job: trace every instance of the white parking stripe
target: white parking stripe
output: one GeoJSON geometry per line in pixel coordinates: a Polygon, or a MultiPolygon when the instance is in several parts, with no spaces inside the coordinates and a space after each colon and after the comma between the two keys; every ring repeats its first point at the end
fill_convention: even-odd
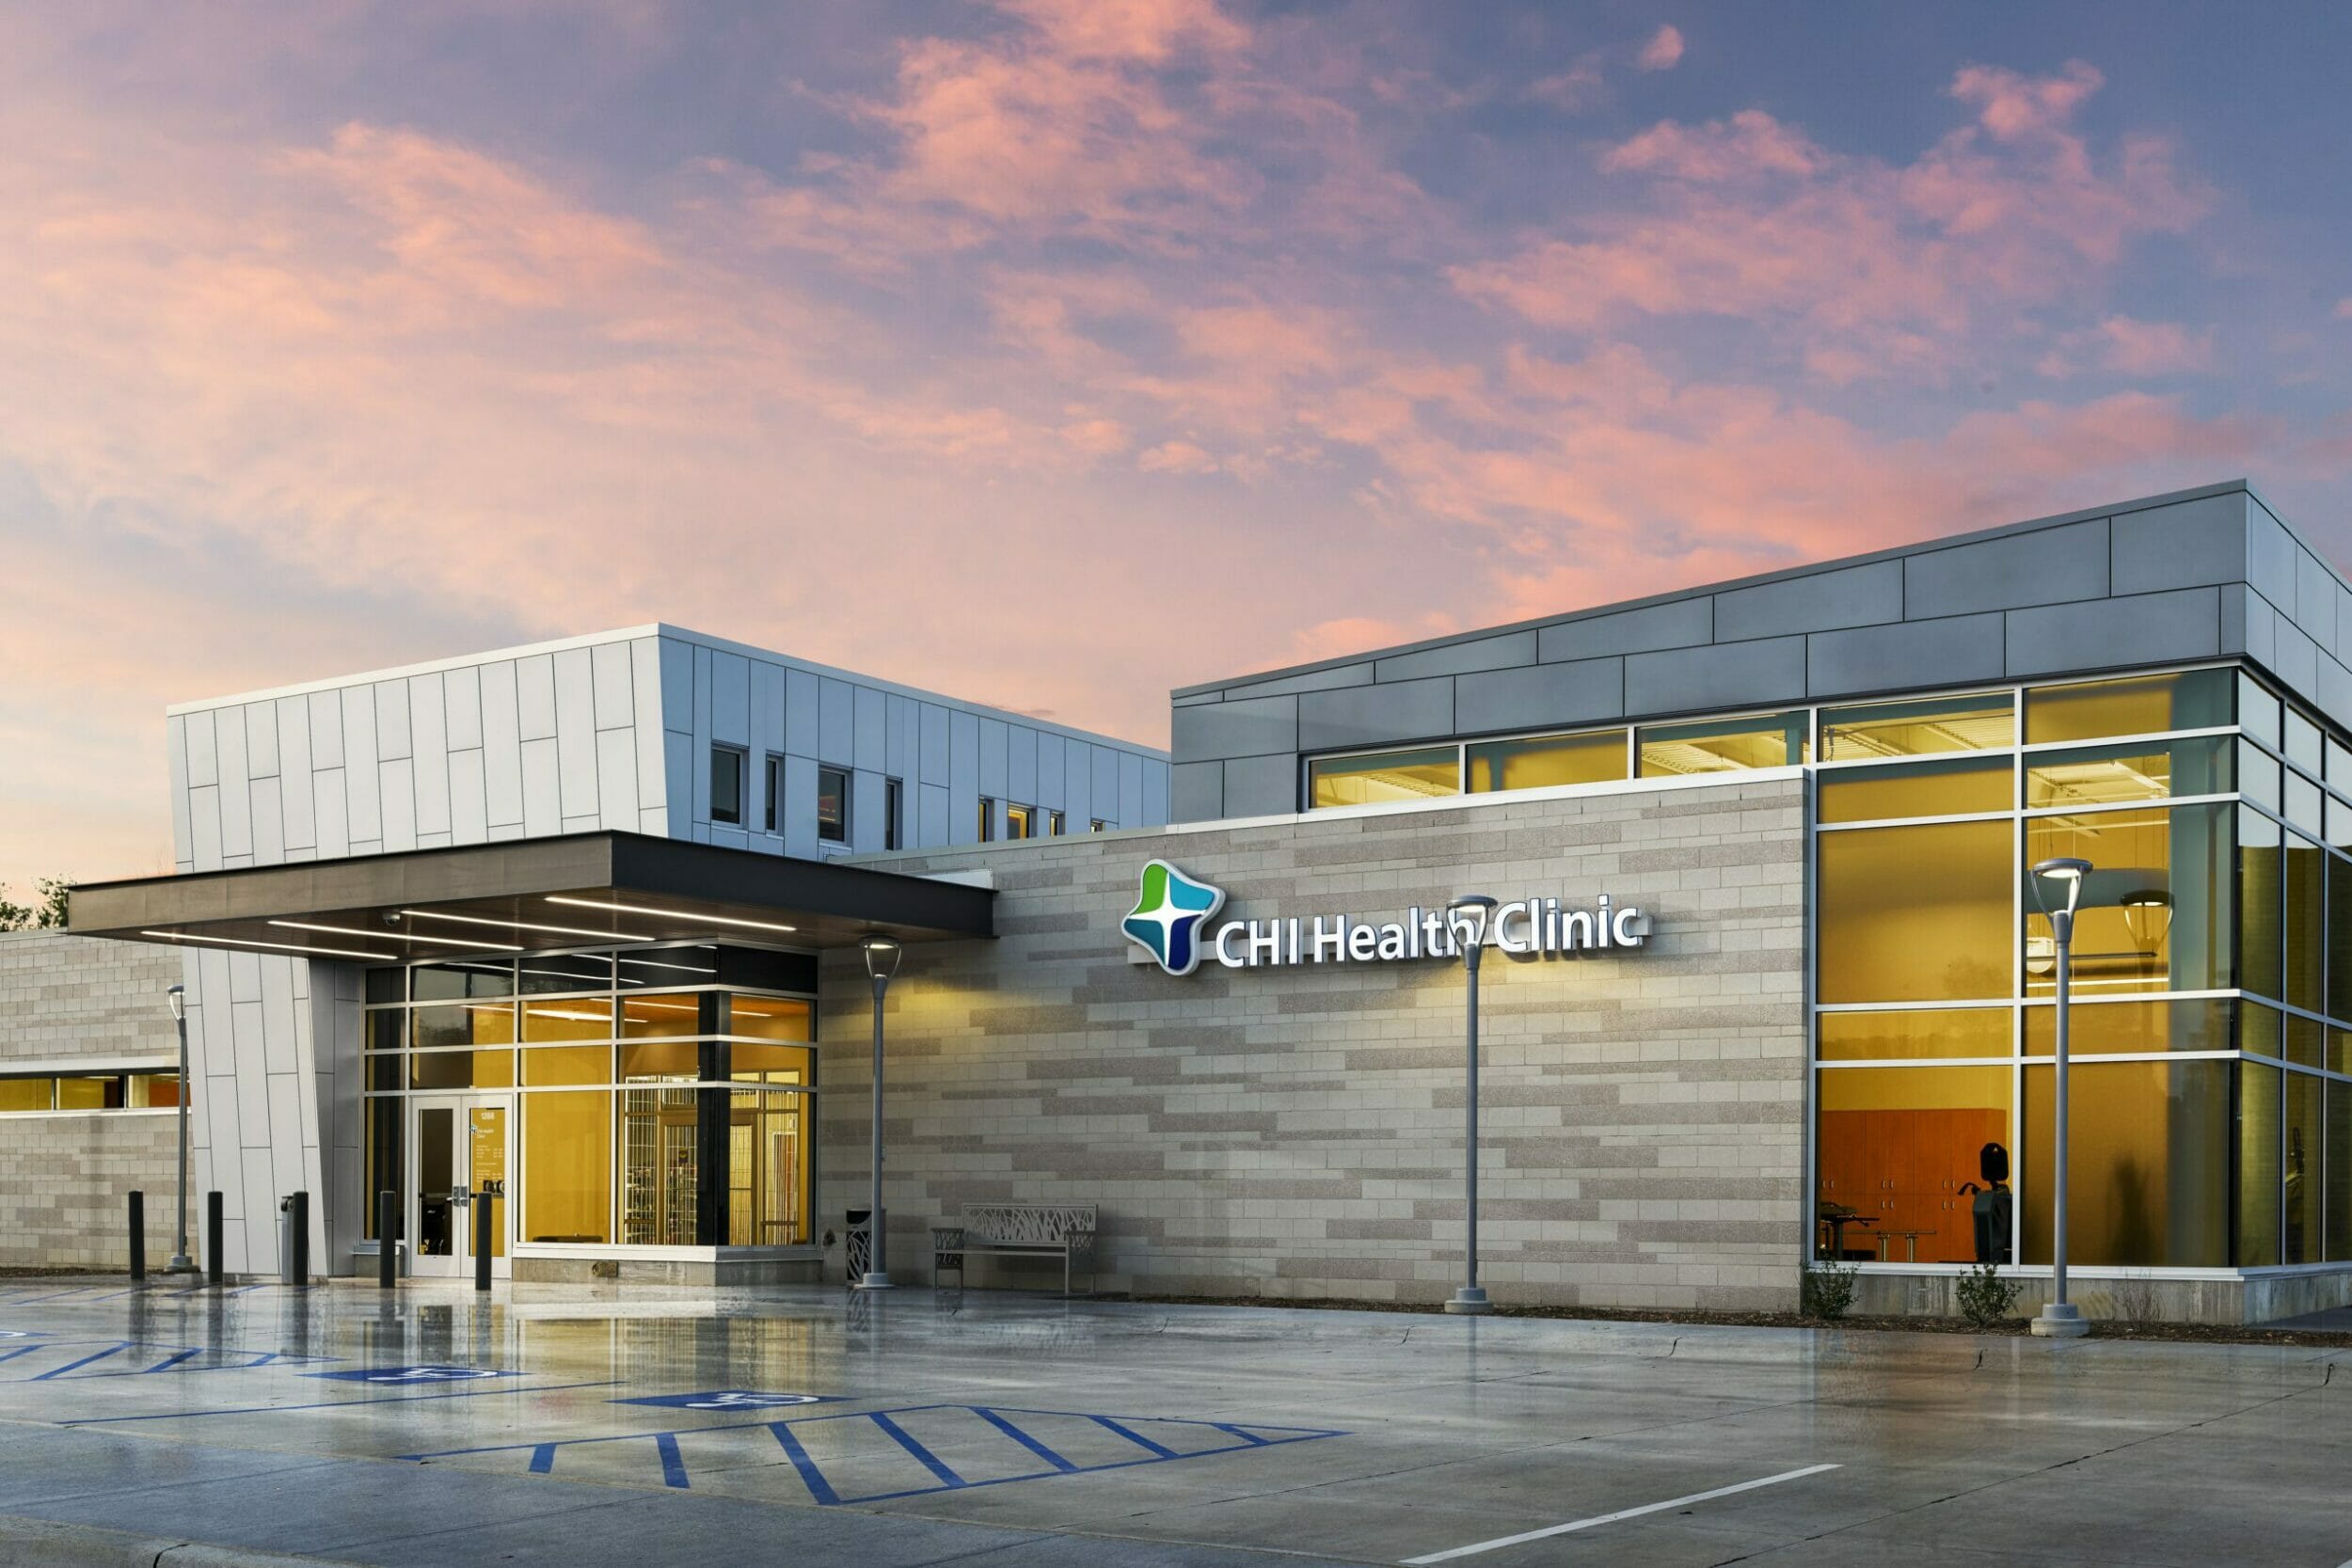
{"type": "Polygon", "coordinates": [[[1821,1464],[1724,1487],[1514,1535],[1456,1547],[1404,1560],[1404,1568],[1420,1568],[1423,1565],[1434,1564],[1738,1494],[1803,1478],[1840,1467],[1834,1464],[1821,1464]]]}

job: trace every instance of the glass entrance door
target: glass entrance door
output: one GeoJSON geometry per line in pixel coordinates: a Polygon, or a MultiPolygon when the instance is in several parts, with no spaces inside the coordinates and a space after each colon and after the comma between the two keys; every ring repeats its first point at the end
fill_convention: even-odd
{"type": "Polygon", "coordinates": [[[466,1277],[473,1273],[474,1206],[485,1182],[492,1189],[490,1240],[494,1276],[507,1275],[509,1206],[507,1201],[509,1106],[504,1096],[421,1095],[411,1098],[410,1148],[415,1151],[408,1233],[415,1240],[409,1271],[420,1277],[466,1277]]]}

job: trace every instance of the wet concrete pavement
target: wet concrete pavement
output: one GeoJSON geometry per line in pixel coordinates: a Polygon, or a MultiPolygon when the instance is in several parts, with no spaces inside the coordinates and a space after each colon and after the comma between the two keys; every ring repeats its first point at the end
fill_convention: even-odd
{"type": "Polygon", "coordinates": [[[1352,1562],[1705,1564],[2343,1563],[2352,1556],[2352,1386],[2331,1382],[2348,1351],[1573,1323],[1086,1303],[984,1292],[501,1288],[488,1299],[439,1287],[196,1290],[87,1279],[0,1283],[0,1513],[364,1563],[771,1561],[1243,1564],[1298,1555],[1352,1562]]]}

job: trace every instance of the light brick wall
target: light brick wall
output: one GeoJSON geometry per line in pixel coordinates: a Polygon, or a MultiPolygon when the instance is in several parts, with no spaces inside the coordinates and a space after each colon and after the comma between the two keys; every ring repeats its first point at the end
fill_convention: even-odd
{"type": "MultiPolygon", "coordinates": [[[[125,1267],[127,1256],[127,1192],[146,1191],[149,1265],[162,1269],[175,1240],[170,1211],[176,1179],[176,1125],[168,1111],[126,1111],[0,1117],[0,1267],[125,1267]]],[[[0,1072],[14,1063],[78,1056],[97,1060],[175,1053],[178,1040],[166,1001],[166,990],[182,979],[181,954],[159,944],[102,942],[53,932],[0,933],[0,1072]]],[[[191,1215],[191,1244],[200,1244],[197,1216],[191,1215]]]]}
{"type": "MultiPolygon", "coordinates": [[[[1550,799],[1508,798],[1422,811],[1025,843],[868,860],[906,872],[988,869],[997,886],[997,942],[912,947],[890,997],[887,1127],[893,1271],[929,1277],[928,1227],[969,1201],[1092,1201],[1102,1207],[1106,1290],[1437,1302],[1458,1283],[1462,1259],[1463,979],[1458,962],[1346,964],[1169,975],[1130,963],[1117,924],[1133,905],[1140,865],[1155,855],[1228,890],[1227,917],[1345,913],[1376,921],[1471,890],[1585,901],[1603,891],[1653,912],[1656,931],[1645,952],[1521,961],[1492,954],[1484,972],[1481,1230],[1484,1281],[1502,1302],[1739,1309],[1791,1307],[1804,1239],[1804,785],[1786,777],[1550,799]]],[[[825,1226],[864,1199],[870,1005],[854,953],[829,959],[821,1025],[825,1226]]],[[[975,1281],[1041,1276],[981,1261],[975,1281]]]]}

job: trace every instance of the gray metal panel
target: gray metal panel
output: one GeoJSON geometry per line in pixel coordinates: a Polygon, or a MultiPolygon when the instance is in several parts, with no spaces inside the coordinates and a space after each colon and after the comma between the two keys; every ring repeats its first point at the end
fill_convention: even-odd
{"type": "Polygon", "coordinates": [[[949,709],[950,743],[950,806],[948,844],[974,842],[977,800],[981,794],[979,780],[979,721],[977,715],[949,709]]]}
{"type": "Polygon", "coordinates": [[[1839,569],[1818,571],[1713,595],[1715,638],[1729,641],[1883,624],[1902,619],[1904,611],[1902,562],[1884,561],[1839,569]]]}
{"type": "Polygon", "coordinates": [[[850,805],[850,834],[852,848],[861,853],[882,852],[887,847],[886,780],[881,772],[859,769],[852,774],[850,805]]]}
{"type": "Polygon", "coordinates": [[[689,838],[695,819],[694,802],[695,755],[701,750],[691,735],[676,730],[663,731],[663,759],[666,798],[669,803],[667,832],[670,838],[689,838]]]}
{"type": "Polygon", "coordinates": [[[596,736],[596,800],[600,825],[612,830],[634,832],[639,826],[640,798],[635,730],[628,728],[598,731],[596,736]]]}
{"type": "Polygon", "coordinates": [[[523,820],[523,808],[518,696],[514,662],[501,661],[482,667],[480,687],[485,784],[486,823],[491,829],[519,825],[523,820]]]}
{"type": "Polygon", "coordinates": [[[2219,590],[2213,588],[2195,588],[2090,603],[2014,610],[2007,618],[2007,675],[2019,676],[2094,670],[2215,656],[2219,652],[2219,590]]]}
{"type": "Polygon", "coordinates": [[[1547,663],[1707,644],[1713,639],[1713,596],[1700,595],[1609,614],[1596,615],[1540,628],[1538,640],[1539,657],[1547,663]]]}
{"type": "Polygon", "coordinates": [[[1060,803],[1070,816],[1074,832],[1083,832],[1092,814],[1091,768],[1091,747],[1085,742],[1070,739],[1063,748],[1063,782],[1060,803]]]}
{"type": "Polygon", "coordinates": [[[215,786],[219,783],[218,761],[215,740],[217,717],[216,711],[208,709],[185,714],[184,741],[188,782],[191,787],[215,786]]]}
{"type": "Polygon", "coordinates": [[[1928,551],[1904,558],[1906,614],[1920,619],[2098,598],[2109,593],[2109,522],[2103,518],[1928,551]]]}
{"type": "Polygon", "coordinates": [[[915,839],[913,847],[939,847],[950,843],[950,791],[946,785],[919,784],[914,785],[917,820],[914,825],[915,839]]]}
{"type": "Polygon", "coordinates": [[[812,673],[789,667],[786,671],[785,750],[790,753],[813,757],[818,754],[820,744],[820,678],[812,673]]]}
{"type": "Polygon", "coordinates": [[[1121,821],[1118,815],[1119,800],[1119,753],[1110,747],[1096,744],[1090,747],[1090,817],[1103,819],[1122,827],[1137,825],[1121,821]]]}
{"type": "Polygon", "coordinates": [[[362,843],[381,840],[380,780],[374,749],[376,737],[373,688],[359,685],[341,691],[343,722],[346,805],[349,824],[348,835],[355,853],[362,843]]]}
{"type": "Polygon", "coordinates": [[[215,740],[221,818],[223,856],[250,856],[253,845],[251,819],[250,784],[246,744],[246,731],[241,709],[230,707],[215,711],[215,740]]]}
{"type": "Polygon", "coordinates": [[[882,768],[884,772],[911,784],[918,778],[921,751],[921,704],[914,699],[896,693],[886,693],[885,698],[885,750],[882,768]]]}
{"type": "Polygon", "coordinates": [[[317,768],[343,766],[343,752],[341,695],[332,690],[310,693],[308,698],[312,746],[312,767],[317,768]]]}
{"type": "Polygon", "coordinates": [[[1454,732],[1454,680],[1443,677],[1306,694],[1300,698],[1298,751],[1319,751],[1449,735],[1454,732]]]}
{"type": "Polygon", "coordinates": [[[377,758],[379,762],[406,757],[412,754],[406,683],[399,679],[373,683],[376,729],[377,758]]]}
{"type": "Polygon", "coordinates": [[[787,754],[785,761],[785,794],[778,812],[786,855],[812,860],[819,853],[815,804],[818,792],[818,760],[787,754]]]}
{"type": "Polygon", "coordinates": [[[557,742],[552,738],[527,740],[521,745],[523,812],[523,824],[527,836],[547,836],[560,832],[563,815],[557,742]]]}
{"type": "Polygon", "coordinates": [[[1068,805],[1068,787],[1066,753],[1071,743],[1064,736],[1050,732],[1039,732],[1037,736],[1036,798],[1040,805],[1066,810],[1068,805]]]}
{"type": "Polygon", "coordinates": [[[480,748],[449,752],[448,768],[452,841],[459,845],[485,842],[487,835],[487,800],[484,774],[485,753],[480,748]]]}
{"type": "Polygon", "coordinates": [[[1207,691],[1171,698],[1171,707],[1181,707],[1216,703],[1223,700],[1223,693],[1218,691],[1207,691]]]}
{"type": "Polygon", "coordinates": [[[411,740],[415,766],[413,779],[418,833],[448,833],[452,828],[443,682],[437,673],[410,678],[411,740]]]}
{"type": "Polygon", "coordinates": [[[877,689],[860,687],[854,689],[854,736],[852,751],[846,759],[854,768],[881,773],[887,768],[887,705],[884,693],[877,689]]]}
{"type": "Polygon", "coordinates": [[[1805,674],[1805,638],[1785,637],[1701,647],[1629,655],[1625,661],[1625,709],[1629,717],[1740,707],[1789,705],[1804,701],[1805,674]]]}
{"type": "Polygon", "coordinates": [[[587,650],[591,664],[596,729],[601,730],[631,727],[634,721],[633,705],[634,678],[631,667],[630,642],[599,643],[587,650]]]}
{"type": "MultiPolygon", "coordinates": [[[[1228,816],[1224,806],[1224,780],[1226,764],[1222,761],[1179,762],[1172,768],[1171,813],[1175,822],[1213,821],[1228,816]]],[[[1078,831],[1085,831],[1086,821],[1077,822],[1078,831]]],[[[1295,767],[1295,757],[1280,759],[1295,767]]]]}
{"type": "Polygon", "coordinates": [[[449,748],[453,751],[479,748],[483,743],[481,703],[481,670],[478,665],[442,672],[443,700],[449,748]]]}
{"type": "Polygon", "coordinates": [[[1125,826],[1140,826],[1144,821],[1141,777],[1142,773],[1142,759],[1134,753],[1120,752],[1119,756],[1120,785],[1119,789],[1120,821],[1125,826]]]}
{"type": "Polygon", "coordinates": [[[710,740],[747,747],[750,736],[750,659],[724,650],[712,650],[710,663],[710,740]]]}
{"type": "Polygon", "coordinates": [[[2117,515],[2112,521],[2111,589],[2119,595],[2244,580],[2247,568],[2247,496],[2241,492],[2198,499],[2117,515]]]}
{"type": "Polygon", "coordinates": [[[628,642],[633,724],[642,732],[659,733],[664,722],[664,700],[661,676],[661,639],[641,638],[628,642]]]}
{"type": "Polygon", "coordinates": [[[1006,797],[1009,786],[1009,768],[1007,725],[1001,721],[981,716],[977,721],[977,789],[979,794],[1001,800],[1006,797]]]}
{"type": "Polygon", "coordinates": [[[856,689],[850,683],[831,677],[820,679],[818,750],[812,754],[830,764],[846,767],[853,761],[855,749],[855,720],[856,689]]]}
{"type": "Polygon", "coordinates": [[[750,669],[750,723],[748,751],[753,777],[764,780],[765,759],[771,754],[783,754],[786,750],[786,729],[784,718],[786,685],[786,667],[764,660],[753,660],[750,669]]]}
{"type": "MultiPolygon", "coordinates": [[[[1295,755],[1231,759],[1223,763],[1223,816],[1232,817],[1295,814],[1299,809],[1298,789],[1299,768],[1295,755]]],[[[1157,825],[1148,819],[1144,825],[1157,825]]]]}
{"type": "Polygon", "coordinates": [[[2322,712],[2339,726],[2352,729],[2352,673],[2341,663],[2323,655],[2317,661],[2317,689],[2312,698],[2322,712]]]}
{"type": "Polygon", "coordinates": [[[950,711],[938,705],[925,703],[920,705],[919,737],[919,779],[922,784],[945,786],[952,782],[953,774],[950,711]]]}
{"type": "Polygon", "coordinates": [[[566,818],[597,816],[597,757],[593,666],[585,648],[559,651],[554,659],[561,813],[566,818]]]}
{"type": "Polygon", "coordinates": [[[1498,636],[1455,642],[1375,661],[1375,679],[1384,682],[1495,670],[1534,663],[1536,657],[1536,638],[1533,628],[1498,636]]]}
{"type": "Polygon", "coordinates": [[[666,835],[668,800],[664,754],[666,744],[661,721],[660,642],[648,637],[630,642],[631,657],[633,727],[640,815],[639,830],[666,835]]]}
{"type": "Polygon", "coordinates": [[[1300,744],[1299,696],[1236,699],[1214,705],[1171,710],[1171,753],[1177,760],[1185,762],[1298,751],[1300,744]]]}
{"type": "Polygon", "coordinates": [[[1807,694],[1819,698],[2003,679],[2006,673],[2005,617],[1997,611],[1979,614],[1818,633],[1807,639],[1807,694]]]}
{"type": "Polygon", "coordinates": [[[1226,689],[1225,695],[1228,700],[1291,695],[1372,684],[1375,677],[1374,664],[1368,661],[1327,668],[1255,683],[1238,683],[1226,689]]]}
{"type": "Polygon", "coordinates": [[[2318,661],[2321,656],[2314,641],[2282,615],[2277,626],[2276,644],[2270,667],[2283,684],[2293,692],[2309,697],[2316,692],[2318,681],[2318,661]]]}
{"type": "MultiPolygon", "coordinates": [[[[1160,826],[1168,821],[1170,784],[1169,765],[1155,758],[1142,758],[1143,800],[1143,816],[1138,826],[1160,826]]],[[[1295,772],[1295,757],[1287,759],[1295,772]]]]}
{"type": "Polygon", "coordinates": [[[551,656],[541,654],[514,659],[517,711],[520,726],[519,736],[521,740],[552,739],[556,734],[554,664],[551,656]]]}
{"type": "Polygon", "coordinates": [[[2339,652],[2336,604],[2339,584],[2331,572],[2308,550],[2297,550],[2298,594],[2294,613],[2295,623],[2324,651],[2332,654],[2339,652]]]}
{"type": "Polygon", "coordinates": [[[691,732],[694,703],[695,645],[672,638],[660,638],[661,724],[665,730],[691,732]]]}
{"type": "Polygon", "coordinates": [[[2225,600],[2233,595],[2240,598],[2243,622],[2243,641],[2241,647],[2223,651],[2242,652],[2249,657],[2267,667],[2273,662],[2276,649],[2276,634],[2280,617],[2270,602],[2250,587],[2222,588],[2225,600]]]}
{"type": "Polygon", "coordinates": [[[1473,735],[1597,722],[1623,716],[1624,659],[1601,658],[1547,664],[1461,676],[1455,683],[1455,722],[1459,734],[1473,735]]]}
{"type": "Polygon", "coordinates": [[[185,715],[167,715],[167,784],[173,821],[174,862],[184,867],[191,856],[191,829],[188,811],[188,781],[186,772],[185,715]]]}
{"type": "Polygon", "coordinates": [[[377,768],[381,812],[381,847],[389,853],[416,848],[417,843],[413,758],[402,757],[379,763],[377,768]]]}
{"type": "Polygon", "coordinates": [[[277,776],[280,771],[276,705],[268,700],[246,705],[244,708],[248,778],[255,779],[277,776]]]}
{"type": "Polygon", "coordinates": [[[1006,728],[1007,774],[1006,792],[1009,800],[1033,805],[1039,804],[1039,771],[1037,764],[1036,732],[1024,726],[1013,725],[1006,728]]]}
{"type": "Polygon", "coordinates": [[[278,700],[278,738],[282,784],[283,842],[287,849],[316,849],[314,787],[310,736],[310,705],[305,697],[294,696],[278,700]]]}
{"type": "Polygon", "coordinates": [[[2286,612],[2296,604],[2297,594],[2296,546],[2288,531],[2271,515],[2249,498],[2248,511],[2249,532],[2247,579],[2280,610],[2286,612]]]}
{"type": "Polygon", "coordinates": [[[2247,600],[2254,595],[2244,583],[2227,583],[2217,587],[2220,597],[2220,651],[2226,655],[2245,653],[2247,644],[2247,600]]]}

